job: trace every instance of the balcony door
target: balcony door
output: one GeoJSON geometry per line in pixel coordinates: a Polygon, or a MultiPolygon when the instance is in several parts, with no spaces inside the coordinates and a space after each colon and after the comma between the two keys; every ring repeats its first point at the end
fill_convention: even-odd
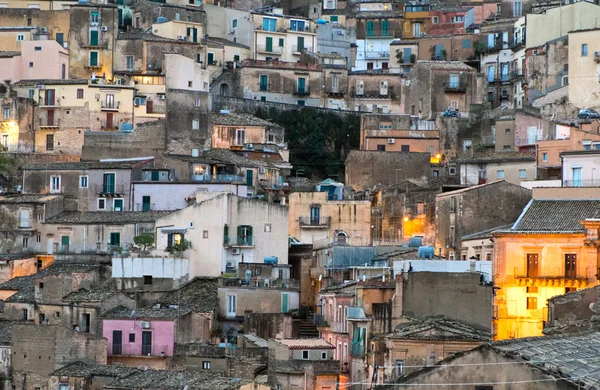
{"type": "Polygon", "coordinates": [[[539,259],[538,254],[527,254],[527,276],[530,277],[537,277],[539,274],[539,268],[538,270],[539,263],[539,259]]]}
{"type": "Polygon", "coordinates": [[[310,208],[310,225],[316,226],[319,225],[320,217],[320,207],[316,206],[314,206],[310,208]]]}
{"type": "Polygon", "coordinates": [[[581,187],[582,185],[582,168],[580,167],[575,167],[573,168],[572,169],[572,187],[581,187]]]}
{"type": "Polygon", "coordinates": [[[122,331],[120,330],[113,330],[112,345],[112,354],[114,355],[118,355],[122,354],[122,331]]]}
{"type": "Polygon", "coordinates": [[[115,174],[113,173],[105,173],[103,176],[103,192],[111,194],[115,192],[115,174]]]}
{"type": "Polygon", "coordinates": [[[565,254],[565,277],[568,278],[575,278],[576,276],[576,254],[565,254]]]}
{"type": "Polygon", "coordinates": [[[152,353],[152,332],[150,331],[142,331],[142,355],[145,356],[150,356],[152,353]]]}

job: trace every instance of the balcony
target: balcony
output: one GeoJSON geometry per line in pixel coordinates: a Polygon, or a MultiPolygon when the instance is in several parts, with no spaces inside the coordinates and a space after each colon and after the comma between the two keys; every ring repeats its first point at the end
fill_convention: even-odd
{"type": "Polygon", "coordinates": [[[330,95],[344,95],[346,92],[345,88],[337,87],[327,87],[326,89],[326,93],[330,95]]]}
{"type": "Polygon", "coordinates": [[[190,178],[191,181],[209,183],[231,183],[238,182],[245,183],[245,179],[241,176],[230,174],[218,174],[214,175],[202,174],[192,174],[190,178]]]}
{"type": "Polygon", "coordinates": [[[266,54],[277,55],[279,56],[283,54],[283,47],[277,46],[268,47],[265,45],[257,45],[257,52],[262,54],[266,54]]]}
{"type": "Polygon", "coordinates": [[[365,58],[368,59],[389,59],[390,55],[389,51],[368,51],[366,52],[365,53],[365,58]]]}
{"type": "Polygon", "coordinates": [[[133,356],[156,357],[166,357],[169,350],[169,345],[158,345],[150,344],[146,345],[132,344],[113,344],[109,347],[108,356],[133,356]]]}
{"type": "Polygon", "coordinates": [[[296,87],[293,94],[295,96],[309,96],[310,94],[310,89],[311,88],[307,87],[302,88],[296,87]]]}
{"type": "Polygon", "coordinates": [[[567,280],[587,280],[587,268],[570,271],[566,271],[564,267],[539,267],[536,269],[531,269],[515,267],[514,274],[515,279],[526,279],[567,280]]]}
{"type": "Polygon", "coordinates": [[[313,48],[309,46],[303,46],[293,45],[292,47],[292,51],[294,54],[298,54],[304,51],[309,52],[313,52],[313,48]]]}
{"type": "Polygon", "coordinates": [[[600,187],[600,179],[591,179],[587,180],[563,180],[562,185],[562,187],[600,187]]]}
{"type": "Polygon", "coordinates": [[[326,229],[330,227],[331,217],[321,217],[317,218],[307,217],[299,217],[299,224],[301,228],[311,228],[315,229],[324,228],[326,229]]]}
{"type": "Polygon", "coordinates": [[[54,118],[45,118],[39,117],[39,127],[42,128],[59,128],[60,126],[60,119],[54,118]]]}
{"type": "Polygon", "coordinates": [[[444,84],[444,91],[447,93],[466,93],[467,89],[467,83],[451,83],[449,82],[444,84]]]}
{"type": "Polygon", "coordinates": [[[120,101],[102,101],[101,104],[101,110],[104,111],[119,111],[120,101]]]}
{"type": "Polygon", "coordinates": [[[363,344],[361,342],[360,344],[352,343],[351,346],[351,356],[356,357],[362,357],[364,354],[365,349],[363,344]]]}
{"type": "Polygon", "coordinates": [[[119,197],[124,195],[125,191],[125,186],[121,184],[105,184],[101,185],[95,185],[95,193],[102,196],[106,196],[119,197]]]}

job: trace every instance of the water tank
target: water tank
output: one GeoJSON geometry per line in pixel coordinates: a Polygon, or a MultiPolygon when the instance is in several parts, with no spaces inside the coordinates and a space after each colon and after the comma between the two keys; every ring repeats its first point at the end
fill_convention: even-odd
{"type": "Polygon", "coordinates": [[[252,275],[252,271],[250,270],[246,270],[245,275],[246,281],[246,283],[248,286],[251,279],[252,275]]]}
{"type": "Polygon", "coordinates": [[[157,19],[157,24],[163,23],[167,22],[167,18],[163,16],[159,16],[157,19]]]}
{"type": "Polygon", "coordinates": [[[264,258],[264,264],[272,264],[270,265],[278,264],[278,258],[275,256],[268,256],[264,258]]]}
{"type": "Polygon", "coordinates": [[[81,4],[88,4],[88,0],[79,0],[78,3],[81,4]]]}
{"type": "Polygon", "coordinates": [[[327,24],[327,21],[322,19],[318,19],[317,22],[317,24],[321,24],[322,25],[327,24]]]}
{"type": "Polygon", "coordinates": [[[423,238],[419,236],[414,236],[416,237],[411,237],[409,241],[409,247],[415,247],[413,248],[419,247],[423,245],[423,238]]]}
{"type": "Polygon", "coordinates": [[[133,124],[131,123],[123,122],[120,126],[120,131],[123,132],[132,132],[133,130],[133,124]]]}
{"type": "Polygon", "coordinates": [[[430,246],[420,246],[418,249],[418,258],[422,259],[424,258],[429,259],[433,259],[434,255],[434,247],[430,246]]]}

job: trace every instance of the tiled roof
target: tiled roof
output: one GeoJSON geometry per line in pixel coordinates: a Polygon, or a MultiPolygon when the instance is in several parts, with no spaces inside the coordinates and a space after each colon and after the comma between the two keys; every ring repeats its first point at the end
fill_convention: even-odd
{"type": "Polygon", "coordinates": [[[7,302],[32,302],[35,298],[35,289],[34,284],[36,279],[52,275],[72,273],[90,272],[101,268],[100,264],[88,264],[66,263],[60,263],[56,262],[50,266],[34,274],[27,276],[14,278],[4,283],[0,284],[0,290],[17,291],[16,293],[5,300],[7,302]]]}
{"type": "Polygon", "coordinates": [[[62,195],[35,194],[21,194],[17,195],[0,196],[0,204],[25,204],[38,203],[42,204],[47,202],[58,198],[62,198],[62,195]]]}
{"type": "Polygon", "coordinates": [[[102,314],[102,318],[117,319],[174,319],[189,312],[189,310],[178,308],[159,308],[155,309],[151,307],[132,309],[120,306],[102,314]]]}
{"type": "Polygon", "coordinates": [[[509,183],[503,180],[492,181],[487,183],[473,186],[452,191],[446,192],[436,195],[436,198],[441,198],[449,196],[454,196],[458,194],[468,192],[495,185],[499,185],[512,186],[517,187],[521,189],[526,190],[525,188],[511,183],[509,183]]]}
{"type": "Polygon", "coordinates": [[[388,335],[387,337],[398,339],[420,340],[461,341],[491,341],[491,331],[472,326],[458,321],[442,317],[434,317],[415,321],[397,326],[394,333],[388,335]]]}
{"type": "Polygon", "coordinates": [[[90,82],[86,79],[29,79],[25,80],[21,80],[13,84],[17,86],[26,85],[38,85],[42,84],[47,85],[72,85],[87,84],[90,82]]]}
{"type": "Polygon", "coordinates": [[[75,362],[53,372],[52,376],[79,377],[89,377],[93,376],[112,377],[117,378],[124,377],[136,372],[140,371],[135,368],[116,365],[107,365],[91,364],[83,362],[75,362]]]}
{"type": "Polygon", "coordinates": [[[147,33],[135,31],[129,31],[125,32],[119,32],[117,40],[140,40],[156,42],[160,42],[175,43],[184,44],[199,45],[196,43],[174,39],[162,37],[151,33],[147,33]]]}
{"type": "Polygon", "coordinates": [[[422,60],[418,60],[416,66],[420,66],[425,67],[431,69],[463,70],[468,71],[475,71],[475,69],[471,67],[460,61],[438,61],[422,60]]]}
{"type": "Polygon", "coordinates": [[[143,212],[135,211],[116,212],[102,211],[96,211],[94,212],[64,212],[46,220],[45,224],[117,224],[122,225],[147,222],[153,222],[173,212],[174,211],[147,211],[143,212]]]}
{"type": "Polygon", "coordinates": [[[248,49],[249,51],[249,47],[244,45],[224,38],[213,37],[209,37],[206,39],[210,44],[210,42],[214,42],[223,45],[241,48],[248,49]]]}
{"type": "Polygon", "coordinates": [[[579,221],[587,219],[600,218],[600,200],[541,200],[533,199],[527,206],[515,224],[511,229],[498,231],[507,233],[514,232],[544,232],[573,233],[584,232],[584,228],[579,221]]]}
{"type": "Polygon", "coordinates": [[[493,232],[497,230],[501,230],[511,228],[512,224],[509,225],[505,225],[496,227],[482,231],[477,232],[472,234],[466,235],[461,238],[463,240],[487,239],[494,237],[493,236],[493,232]]]}
{"type": "Polygon", "coordinates": [[[0,58],[9,58],[22,55],[20,51],[0,51],[0,58]]]}
{"type": "Polygon", "coordinates": [[[600,353],[600,332],[594,331],[582,334],[550,336],[516,339],[508,341],[497,342],[492,345],[493,349],[522,360],[535,367],[540,367],[555,376],[583,383],[581,388],[589,389],[600,386],[600,361],[598,357],[600,353]]]}
{"type": "Polygon", "coordinates": [[[185,309],[197,312],[205,313],[209,313],[217,310],[219,305],[218,298],[218,281],[216,278],[204,277],[197,277],[177,290],[169,293],[160,298],[156,303],[165,306],[178,306],[185,309]]]}
{"type": "Polygon", "coordinates": [[[226,377],[210,372],[197,372],[193,371],[179,372],[164,370],[146,370],[142,371],[138,370],[132,374],[123,378],[118,379],[104,386],[104,389],[116,389],[175,390],[180,390],[186,388],[190,389],[209,390],[237,390],[242,386],[252,382],[244,379],[226,377]]]}
{"type": "Polygon", "coordinates": [[[574,150],[564,151],[560,153],[561,157],[563,155],[595,155],[600,154],[600,150],[594,149],[590,149],[592,150],[574,150]]]}
{"type": "Polygon", "coordinates": [[[29,170],[45,170],[49,171],[54,170],[78,170],[101,169],[129,169],[144,166],[152,162],[154,158],[149,158],[146,160],[122,161],[96,161],[74,162],[43,163],[30,164],[26,165],[24,169],[29,170]]]}
{"type": "Polygon", "coordinates": [[[290,349],[334,349],[334,346],[323,339],[319,338],[308,338],[304,339],[280,339],[274,340],[277,342],[286,346],[290,349]]]}
{"type": "Polygon", "coordinates": [[[7,346],[12,344],[12,330],[13,322],[7,321],[0,321],[0,346],[7,346]]]}
{"type": "Polygon", "coordinates": [[[220,114],[222,113],[213,113],[211,119],[213,124],[220,125],[243,126],[261,126],[265,127],[278,126],[271,122],[262,119],[250,114],[238,113],[220,114]]]}
{"type": "Polygon", "coordinates": [[[464,157],[457,160],[460,163],[497,163],[522,162],[529,161],[534,162],[536,159],[535,153],[507,152],[493,152],[489,153],[479,153],[475,154],[471,157],[464,157]]]}
{"type": "Polygon", "coordinates": [[[113,296],[117,294],[123,294],[118,291],[110,290],[107,286],[105,287],[89,290],[83,288],[77,291],[71,293],[62,298],[63,301],[68,302],[100,302],[113,296]]]}

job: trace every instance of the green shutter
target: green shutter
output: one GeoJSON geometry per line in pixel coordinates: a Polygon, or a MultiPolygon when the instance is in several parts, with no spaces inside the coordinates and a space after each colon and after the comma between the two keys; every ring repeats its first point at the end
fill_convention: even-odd
{"type": "Polygon", "coordinates": [[[300,52],[303,50],[304,50],[304,37],[298,37],[297,40],[297,51],[300,52]]]}
{"type": "Polygon", "coordinates": [[[364,328],[363,327],[362,332],[361,342],[366,342],[366,328],[364,328]]]}
{"type": "Polygon", "coordinates": [[[382,32],[382,36],[388,36],[388,20],[382,20],[381,24],[382,32]]]}
{"type": "Polygon", "coordinates": [[[92,51],[91,53],[90,51],[89,64],[91,66],[98,66],[98,52],[96,52],[92,51]]]}
{"type": "Polygon", "coordinates": [[[374,34],[374,21],[367,21],[366,24],[366,35],[369,36],[373,36],[374,34]]]}
{"type": "Polygon", "coordinates": [[[116,232],[111,232],[110,235],[110,245],[113,246],[119,246],[120,244],[120,233],[116,232]]]}
{"type": "Polygon", "coordinates": [[[338,22],[338,16],[330,16],[330,22],[338,22]]]}
{"type": "Polygon", "coordinates": [[[98,32],[97,30],[94,30],[90,31],[90,46],[98,46],[98,32]]]}
{"type": "Polygon", "coordinates": [[[279,38],[279,47],[283,47],[284,45],[284,38],[279,38]]]}
{"type": "Polygon", "coordinates": [[[61,236],[61,245],[65,246],[69,246],[70,239],[69,236],[61,236]]]}
{"type": "Polygon", "coordinates": [[[273,41],[272,37],[266,37],[266,45],[265,50],[268,52],[272,52],[273,50],[273,41]]]}
{"type": "Polygon", "coordinates": [[[360,328],[356,327],[358,328],[354,328],[354,335],[352,343],[355,344],[359,343],[360,341],[360,328]]]}
{"type": "Polygon", "coordinates": [[[237,228],[237,235],[239,241],[242,236],[242,227],[240,224],[237,228]]]}
{"type": "Polygon", "coordinates": [[[248,226],[248,235],[250,238],[251,240],[253,236],[253,230],[252,226],[248,226]]]}
{"type": "Polygon", "coordinates": [[[208,53],[208,63],[209,65],[213,63],[214,59],[214,53],[208,53]]]}

